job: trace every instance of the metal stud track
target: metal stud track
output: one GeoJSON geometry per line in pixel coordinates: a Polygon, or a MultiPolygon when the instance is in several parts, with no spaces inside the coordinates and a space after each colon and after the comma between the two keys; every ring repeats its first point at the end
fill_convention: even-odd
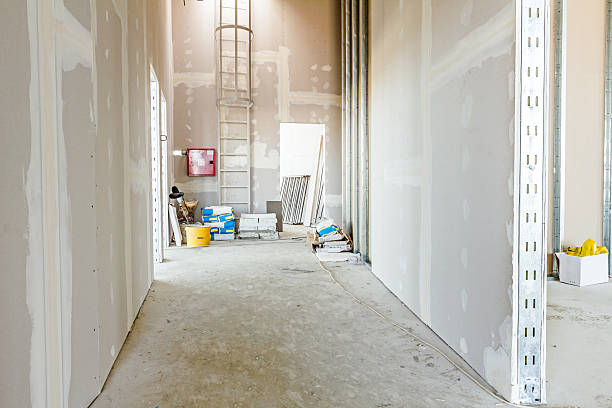
{"type": "Polygon", "coordinates": [[[522,404],[538,404],[542,402],[543,389],[542,372],[543,351],[542,346],[544,322],[544,285],[546,281],[545,196],[547,191],[545,174],[546,164],[546,119],[547,53],[548,41],[546,33],[548,8],[546,0],[521,0],[520,25],[521,30],[520,57],[521,61],[520,94],[520,153],[519,172],[520,192],[519,196],[518,257],[519,272],[518,287],[518,363],[519,399],[522,404]]]}
{"type": "MultiPolygon", "coordinates": [[[[555,83],[554,110],[553,149],[553,222],[552,228],[553,250],[554,253],[561,251],[561,229],[562,223],[561,219],[562,209],[562,190],[561,192],[563,172],[562,113],[563,94],[562,89],[563,61],[563,24],[564,0],[555,0],[555,62],[554,79],[555,83]]],[[[558,276],[557,264],[553,262],[553,275],[558,276]]]]}

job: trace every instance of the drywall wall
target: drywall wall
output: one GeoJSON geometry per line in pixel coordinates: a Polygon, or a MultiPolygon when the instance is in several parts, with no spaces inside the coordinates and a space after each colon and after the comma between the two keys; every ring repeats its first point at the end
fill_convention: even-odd
{"type": "Polygon", "coordinates": [[[42,223],[40,202],[33,202],[31,192],[40,189],[40,152],[38,148],[39,141],[30,122],[30,94],[32,57],[30,51],[27,1],[4,3],[0,19],[0,52],[3,62],[0,66],[0,108],[0,131],[3,146],[0,163],[0,183],[9,195],[0,205],[3,213],[0,238],[0,295],[0,324],[3,329],[0,338],[0,347],[3,351],[0,355],[0,407],[29,407],[40,393],[30,376],[31,351],[36,351],[35,329],[42,323],[32,320],[37,317],[32,303],[28,304],[28,289],[33,290],[31,284],[41,277],[42,270],[41,263],[36,261],[32,253],[40,249],[42,223]]]}
{"type": "MultiPolygon", "coordinates": [[[[329,216],[341,220],[341,114],[340,7],[340,3],[329,0],[305,1],[293,0],[262,0],[253,2],[253,96],[254,104],[251,117],[252,163],[252,185],[251,198],[254,212],[265,211],[266,200],[280,199],[279,166],[280,122],[325,123],[326,207],[329,216]]],[[[175,106],[174,113],[175,147],[181,149],[192,147],[216,147],[217,142],[214,44],[215,2],[188,1],[185,6],[180,2],[173,2],[173,18],[175,106]]],[[[216,178],[190,178],[186,176],[186,158],[174,157],[174,182],[190,196],[196,197],[202,203],[214,203],[218,200],[216,178]]]]}
{"type": "Polygon", "coordinates": [[[371,187],[372,271],[428,325],[504,396],[511,399],[513,249],[515,122],[515,42],[516,10],[514,0],[419,0],[403,1],[385,0],[371,7],[371,187]]]}
{"type": "Polygon", "coordinates": [[[603,224],[603,163],[604,111],[606,15],[606,2],[598,0],[588,1],[567,1],[565,11],[565,71],[563,76],[565,88],[565,109],[564,126],[565,140],[564,171],[565,181],[562,247],[581,245],[588,238],[592,238],[601,244],[603,224]]]}
{"type": "MultiPolygon", "coordinates": [[[[101,276],[97,256],[101,253],[96,233],[96,228],[100,213],[101,199],[96,188],[98,171],[96,167],[101,138],[97,137],[95,123],[93,75],[93,44],[91,32],[90,6],[88,2],[66,2],[63,23],[56,51],[61,62],[57,92],[62,104],[57,106],[58,112],[59,217],[62,301],[62,321],[63,396],[66,406],[85,406],[97,395],[99,384],[99,357],[98,352],[100,320],[97,290],[101,276]]],[[[106,274],[111,269],[104,267],[106,274]]]]}
{"type": "Polygon", "coordinates": [[[123,196],[124,192],[123,141],[123,99],[122,26],[123,10],[115,8],[111,0],[98,0],[96,6],[97,42],[96,40],[97,102],[96,119],[97,128],[95,165],[96,171],[96,203],[95,201],[98,242],[97,246],[97,265],[100,332],[99,342],[100,368],[99,376],[104,379],[110,370],[128,330],[125,270],[125,248],[123,196]]]}
{"type": "Polygon", "coordinates": [[[6,311],[1,322],[6,333],[0,340],[4,352],[0,369],[0,405],[26,407],[52,406],[87,407],[101,389],[152,281],[150,238],[150,200],[133,203],[139,196],[150,197],[150,140],[147,113],[150,108],[146,88],[150,61],[155,67],[170,107],[172,102],[171,19],[170,0],[142,1],[44,1],[30,0],[9,5],[2,10],[0,50],[8,58],[0,69],[3,75],[0,98],[3,141],[10,147],[2,155],[2,179],[13,195],[2,210],[8,215],[3,223],[1,303],[6,311]],[[129,46],[141,51],[128,61],[129,46]],[[146,279],[134,279],[133,270],[145,273],[146,279]],[[146,27],[146,19],[156,23],[146,27]]]}
{"type": "MultiPolygon", "coordinates": [[[[592,238],[601,244],[603,237],[603,179],[604,157],[604,113],[606,10],[606,1],[594,0],[585,2],[569,1],[565,2],[563,32],[562,67],[562,83],[559,92],[563,93],[562,102],[562,113],[560,123],[562,144],[561,215],[561,249],[581,245],[588,238],[592,238]]],[[[554,186],[552,182],[553,161],[549,160],[549,170],[551,177],[549,185],[549,237],[548,244],[549,260],[553,261],[553,208],[554,186]]],[[[557,92],[554,80],[554,70],[550,72],[550,86],[551,104],[557,92]]],[[[555,55],[556,43],[551,43],[550,65],[556,64],[555,55]]],[[[553,108],[549,116],[551,130],[556,126],[553,108]]],[[[549,153],[553,158],[553,132],[550,132],[549,153]]],[[[556,22],[553,18],[551,26],[551,39],[556,35],[556,22]]],[[[553,262],[549,262],[549,273],[552,273],[553,262]]],[[[554,11],[557,2],[551,2],[554,11]]]]}

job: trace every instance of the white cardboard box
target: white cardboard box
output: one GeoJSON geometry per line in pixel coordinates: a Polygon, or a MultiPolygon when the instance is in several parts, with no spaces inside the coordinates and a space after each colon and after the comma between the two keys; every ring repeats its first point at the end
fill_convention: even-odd
{"type": "Polygon", "coordinates": [[[581,287],[583,286],[599,284],[608,282],[608,254],[595,255],[584,257],[578,257],[561,252],[556,254],[559,261],[559,277],[561,282],[581,287]]]}

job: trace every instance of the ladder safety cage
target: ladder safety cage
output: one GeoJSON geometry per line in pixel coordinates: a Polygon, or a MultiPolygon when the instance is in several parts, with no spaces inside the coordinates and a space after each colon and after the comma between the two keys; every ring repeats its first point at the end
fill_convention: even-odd
{"type": "Polygon", "coordinates": [[[219,159],[217,185],[219,204],[233,206],[237,214],[251,211],[251,151],[250,134],[252,98],[251,73],[253,32],[251,28],[252,22],[252,0],[217,0],[216,7],[215,41],[216,57],[217,126],[219,159]]]}

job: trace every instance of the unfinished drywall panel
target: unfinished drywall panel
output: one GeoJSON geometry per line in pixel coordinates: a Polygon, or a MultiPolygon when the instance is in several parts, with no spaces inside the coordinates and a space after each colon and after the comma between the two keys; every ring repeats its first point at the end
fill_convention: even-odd
{"type": "MultiPolygon", "coordinates": [[[[92,58],[84,65],[65,66],[62,75],[62,130],[59,137],[60,183],[60,221],[62,272],[62,285],[64,299],[62,318],[64,348],[65,394],[69,406],[76,407],[88,405],[97,394],[99,387],[98,345],[99,341],[98,279],[96,245],[96,186],[95,162],[96,130],[93,115],[92,58]]],[[[60,44],[69,52],[75,52],[68,44],[60,44]]]]}
{"type": "Polygon", "coordinates": [[[137,235],[149,233],[142,227],[147,224],[150,216],[147,211],[147,204],[150,190],[148,144],[149,138],[147,113],[149,109],[148,89],[149,85],[149,68],[145,45],[145,15],[144,4],[142,0],[128,2],[128,56],[129,66],[128,74],[129,120],[128,158],[127,162],[128,170],[127,178],[129,202],[129,226],[131,234],[128,247],[131,288],[131,318],[133,320],[147,292],[149,285],[149,271],[148,267],[149,253],[146,240],[137,235]]]}
{"type": "MultiPolygon", "coordinates": [[[[279,164],[280,122],[317,123],[326,125],[326,192],[325,205],[329,215],[341,220],[341,127],[340,104],[341,82],[340,39],[340,3],[330,0],[304,1],[290,0],[262,0],[253,3],[253,106],[251,114],[251,199],[253,212],[265,212],[267,200],[280,199],[279,164]]],[[[176,100],[174,113],[175,149],[192,147],[216,147],[216,112],[214,42],[214,2],[173,2],[174,77],[176,100]]],[[[217,191],[216,179],[186,178],[185,159],[174,157],[175,182],[191,196],[205,201],[216,198],[217,191]]]]}
{"type": "Polygon", "coordinates": [[[31,299],[42,295],[31,285],[42,281],[42,265],[38,260],[40,256],[42,222],[40,196],[40,136],[31,122],[30,89],[36,86],[32,81],[32,64],[36,64],[36,56],[30,56],[30,42],[36,42],[36,31],[29,31],[28,16],[28,1],[4,3],[0,17],[0,53],[3,61],[0,65],[0,75],[3,79],[0,83],[0,131],[4,148],[0,154],[0,183],[11,196],[1,203],[3,216],[0,239],[0,310],[0,324],[3,329],[0,344],[3,351],[0,355],[0,407],[30,407],[34,401],[42,402],[44,397],[44,383],[31,383],[44,373],[30,372],[40,368],[40,364],[31,363],[37,349],[36,331],[45,321],[35,320],[38,316],[32,308],[36,306],[31,299]]]}
{"type": "MultiPolygon", "coordinates": [[[[38,2],[33,0],[9,5],[3,9],[0,48],[9,61],[0,68],[4,79],[0,96],[2,134],[10,148],[3,159],[2,180],[12,193],[4,212],[13,216],[5,219],[2,249],[2,271],[11,272],[4,277],[0,301],[11,313],[2,315],[2,323],[7,333],[0,341],[4,351],[0,371],[0,406],[87,406],[102,386],[133,320],[127,308],[132,296],[125,248],[146,236],[149,223],[147,210],[136,209],[145,215],[137,217],[128,242],[124,219],[126,181],[132,179],[123,155],[127,133],[130,129],[127,85],[128,73],[126,26],[128,1],[66,2],[38,2]]],[[[169,0],[151,2],[154,17],[164,29],[159,36],[148,33],[156,43],[151,52],[159,67],[168,104],[172,104],[171,67],[168,56],[171,51],[169,0]]],[[[141,100],[134,99],[135,120],[146,123],[147,117],[138,118],[138,112],[148,109],[146,93],[141,100]]],[[[149,272],[150,250],[132,261],[149,272]]],[[[150,283],[150,277],[133,297],[144,298],[150,283]]],[[[145,2],[128,2],[135,7],[134,13],[144,15],[145,2]]],[[[142,133],[134,133],[135,144],[148,139],[145,127],[142,133]]],[[[139,38],[138,44],[145,44],[145,30],[141,28],[139,38]]],[[[135,56],[136,61],[145,59],[144,52],[135,56]]],[[[136,17],[136,32],[142,26],[136,17]]]]}
{"type": "Polygon", "coordinates": [[[97,76],[97,134],[95,150],[96,188],[97,260],[98,292],[100,331],[100,378],[106,378],[128,332],[127,321],[127,306],[125,268],[124,202],[123,195],[124,172],[123,161],[123,120],[122,57],[122,24],[120,10],[114,6],[113,1],[96,1],[97,33],[95,56],[97,76]]]}
{"type": "Polygon", "coordinates": [[[372,7],[371,68],[371,89],[372,260],[374,273],[491,384],[504,396],[511,398],[513,303],[512,297],[515,140],[515,46],[516,4],[512,0],[429,1],[388,1],[372,7]]]}
{"type": "MultiPolygon", "coordinates": [[[[174,44],[173,54],[174,66],[174,90],[175,96],[174,117],[175,149],[184,150],[188,148],[217,148],[217,120],[215,74],[215,58],[214,29],[215,1],[201,3],[197,2],[173,2],[172,25],[174,44]]],[[[174,170],[174,177],[171,183],[204,205],[218,202],[217,177],[187,177],[186,156],[175,156],[168,159],[174,170]]]]}
{"type": "MultiPolygon", "coordinates": [[[[217,125],[216,90],[213,80],[208,84],[187,80],[175,79],[174,91],[175,95],[175,121],[177,125],[174,130],[178,140],[183,140],[176,148],[184,150],[190,147],[199,148],[217,147],[217,125]]],[[[187,172],[187,163],[186,156],[175,156],[170,158],[174,163],[175,169],[174,185],[201,203],[214,203],[218,201],[217,177],[188,177],[187,172]]]]}
{"type": "Polygon", "coordinates": [[[63,288],[66,292],[66,298],[71,300],[64,306],[68,312],[64,314],[65,343],[70,352],[70,357],[65,367],[69,369],[67,381],[70,385],[68,396],[69,406],[77,407],[89,404],[97,394],[99,387],[98,343],[99,339],[98,304],[98,279],[96,267],[96,228],[95,149],[96,131],[92,115],[93,95],[91,68],[79,65],[70,71],[64,71],[62,75],[63,123],[63,142],[64,151],[60,151],[60,160],[63,160],[66,172],[62,176],[65,189],[60,196],[62,229],[63,288]]]}
{"type": "Polygon", "coordinates": [[[588,238],[595,239],[598,243],[602,243],[603,211],[604,104],[605,75],[606,1],[567,1],[564,8],[565,30],[564,68],[563,77],[565,90],[563,126],[565,135],[564,174],[564,205],[562,247],[579,246],[588,238]]]}

